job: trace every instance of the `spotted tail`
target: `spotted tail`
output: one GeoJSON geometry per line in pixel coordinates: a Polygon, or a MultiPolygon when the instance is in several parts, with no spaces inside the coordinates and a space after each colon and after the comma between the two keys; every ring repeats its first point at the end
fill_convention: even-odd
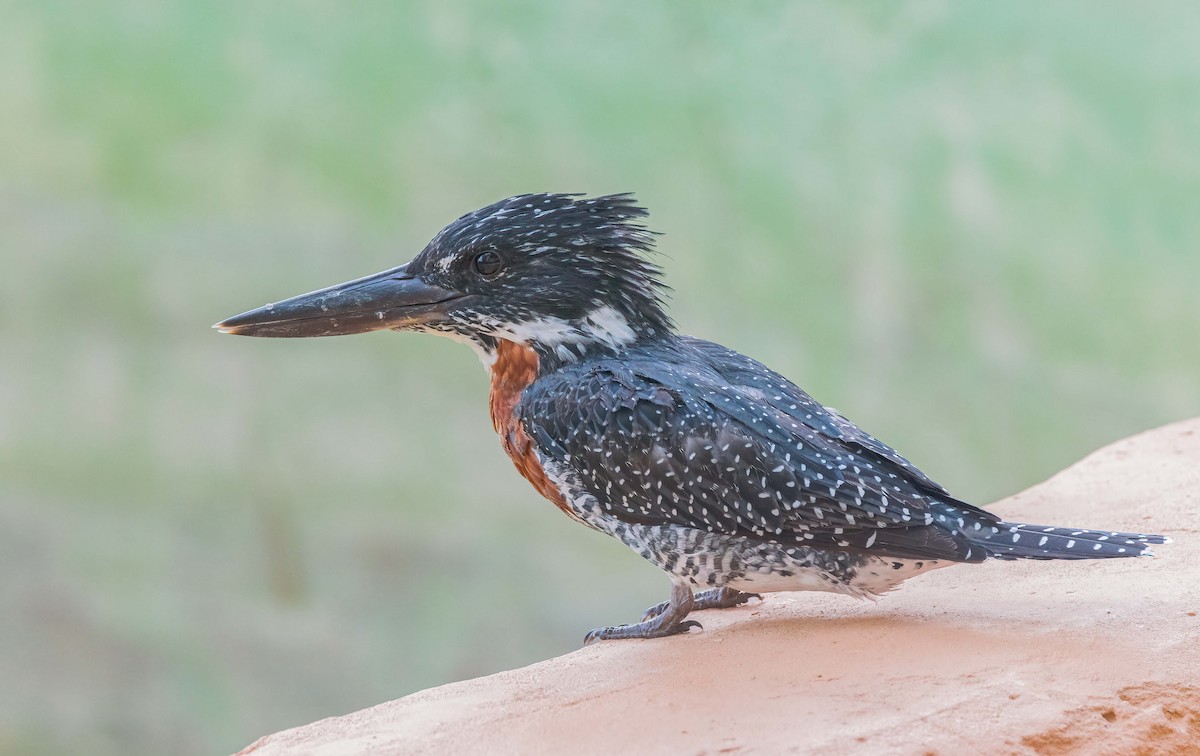
{"type": "Polygon", "coordinates": [[[1150,545],[1169,543],[1169,539],[1161,535],[1003,522],[994,527],[984,528],[980,531],[967,533],[972,542],[984,546],[996,559],[1086,559],[1117,558],[1152,555],[1150,545]]]}

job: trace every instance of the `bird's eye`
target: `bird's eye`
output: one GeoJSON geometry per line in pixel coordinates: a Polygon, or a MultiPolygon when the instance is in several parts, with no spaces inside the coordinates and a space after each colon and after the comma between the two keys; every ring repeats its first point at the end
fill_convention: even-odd
{"type": "Polygon", "coordinates": [[[487,277],[492,277],[500,273],[504,267],[504,263],[500,256],[494,251],[485,251],[476,255],[472,262],[472,266],[475,271],[482,276],[487,277]]]}

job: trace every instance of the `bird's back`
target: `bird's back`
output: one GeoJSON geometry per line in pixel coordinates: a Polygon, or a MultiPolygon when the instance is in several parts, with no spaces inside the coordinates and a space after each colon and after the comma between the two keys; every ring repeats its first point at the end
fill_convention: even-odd
{"type": "Polygon", "coordinates": [[[973,544],[956,520],[965,516],[981,526],[998,527],[998,518],[957,501],[897,453],[819,403],[788,380],[748,357],[703,340],[681,337],[635,346],[619,354],[568,365],[536,380],[525,392],[516,411],[547,468],[568,473],[570,498],[594,497],[603,516],[629,523],[676,526],[774,544],[817,546],[906,558],[980,561],[988,555],[973,544]]]}

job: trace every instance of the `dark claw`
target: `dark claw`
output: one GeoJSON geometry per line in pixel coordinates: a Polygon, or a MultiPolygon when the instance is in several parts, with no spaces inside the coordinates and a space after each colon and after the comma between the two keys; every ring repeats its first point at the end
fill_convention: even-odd
{"type": "Polygon", "coordinates": [[[582,644],[586,646],[601,639],[602,634],[606,631],[614,629],[610,627],[604,628],[596,628],[591,630],[586,633],[582,644]]]}

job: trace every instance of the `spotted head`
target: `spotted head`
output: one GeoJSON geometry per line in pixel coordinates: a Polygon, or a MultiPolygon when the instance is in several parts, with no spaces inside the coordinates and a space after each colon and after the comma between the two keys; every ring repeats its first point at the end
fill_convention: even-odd
{"type": "Polygon", "coordinates": [[[554,364],[574,360],[598,350],[616,350],[640,340],[668,335],[674,328],[662,305],[665,291],[660,268],[649,259],[654,235],[640,223],[647,213],[627,193],[586,199],[569,194],[530,194],[511,197],[460,217],[436,235],[418,255],[403,266],[261,307],[215,325],[222,332],[261,337],[309,337],[351,334],[383,329],[435,332],[469,342],[488,361],[500,339],[529,347],[554,364]]]}

